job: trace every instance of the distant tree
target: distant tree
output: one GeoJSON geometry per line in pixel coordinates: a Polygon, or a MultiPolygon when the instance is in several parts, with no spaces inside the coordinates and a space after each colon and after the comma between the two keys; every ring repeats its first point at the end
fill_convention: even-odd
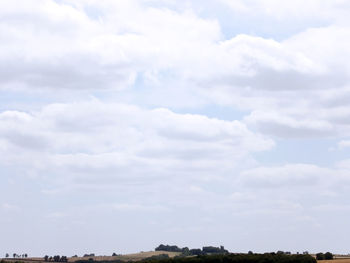
{"type": "Polygon", "coordinates": [[[250,255],[253,255],[253,252],[252,251],[248,251],[249,256],[250,255]]]}
{"type": "Polygon", "coordinates": [[[117,256],[117,254],[115,253],[113,253],[112,256],[117,256]]]}
{"type": "Polygon", "coordinates": [[[324,255],[324,259],[327,260],[332,260],[333,258],[333,254],[329,252],[326,252],[324,255]]]}
{"type": "Polygon", "coordinates": [[[316,260],[324,260],[325,259],[325,255],[322,253],[317,253],[316,256],[316,260]]]}
{"type": "Polygon", "coordinates": [[[188,247],[184,247],[183,249],[182,247],[182,255],[185,256],[189,256],[190,255],[190,251],[188,247]]]}
{"type": "Polygon", "coordinates": [[[9,256],[9,254],[7,252],[5,256],[7,259],[9,256]]]}
{"type": "Polygon", "coordinates": [[[13,253],[13,258],[16,258],[17,254],[15,253],[13,253]]]}
{"type": "Polygon", "coordinates": [[[159,246],[155,248],[155,251],[165,251],[166,247],[165,245],[161,244],[159,246]]]}
{"type": "Polygon", "coordinates": [[[47,262],[48,262],[49,258],[49,256],[47,255],[44,256],[44,261],[47,262]]]}
{"type": "Polygon", "coordinates": [[[281,255],[286,254],[282,251],[277,251],[278,256],[279,255],[281,255]]]}
{"type": "Polygon", "coordinates": [[[214,254],[228,253],[228,251],[224,249],[224,247],[223,246],[217,247],[209,246],[207,246],[202,248],[203,253],[214,254]]]}
{"type": "Polygon", "coordinates": [[[161,251],[176,252],[182,252],[182,249],[175,245],[164,245],[162,244],[155,248],[155,251],[161,251]]]}
{"type": "Polygon", "coordinates": [[[201,255],[203,254],[203,251],[200,249],[190,249],[190,255],[198,255],[196,256],[201,255]]]}

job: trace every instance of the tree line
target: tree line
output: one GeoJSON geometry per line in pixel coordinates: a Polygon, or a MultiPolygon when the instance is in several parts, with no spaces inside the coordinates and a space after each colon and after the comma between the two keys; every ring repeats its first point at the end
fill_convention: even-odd
{"type": "MultiPolygon", "coordinates": [[[[129,263],[317,263],[316,259],[310,255],[306,254],[296,254],[292,255],[279,253],[279,254],[273,252],[273,253],[256,254],[252,253],[248,254],[217,254],[193,256],[188,257],[182,254],[171,259],[167,254],[163,254],[155,256],[150,257],[142,260],[136,261],[129,261],[129,263]]],[[[112,260],[110,261],[98,261],[98,263],[126,263],[120,260],[112,260]]],[[[91,263],[92,258],[89,260],[79,260],[74,263],[91,263]]]]}
{"type": "Polygon", "coordinates": [[[47,262],[68,262],[68,258],[65,256],[58,256],[60,255],[51,256],[45,255],[44,257],[44,261],[47,262]]]}
{"type": "Polygon", "coordinates": [[[191,256],[195,255],[197,256],[201,255],[218,254],[226,254],[230,252],[224,248],[224,246],[217,247],[209,246],[204,246],[201,250],[200,248],[190,249],[188,247],[180,248],[178,246],[174,245],[164,245],[162,244],[155,248],[155,251],[159,251],[176,252],[182,253],[185,256],[191,256]]]}
{"type": "MultiPolygon", "coordinates": [[[[24,253],[26,254],[21,254],[13,253],[12,256],[14,258],[27,258],[28,256],[28,254],[24,253]]],[[[10,256],[9,253],[6,253],[5,256],[7,258],[11,257],[10,256]]]]}
{"type": "Polygon", "coordinates": [[[295,255],[291,255],[272,253],[256,254],[222,254],[202,255],[194,257],[182,257],[180,256],[172,258],[156,260],[150,259],[145,259],[144,262],[147,263],[316,263],[316,259],[310,255],[301,255],[303,254],[295,255]]]}
{"type": "Polygon", "coordinates": [[[328,252],[324,253],[317,253],[316,255],[316,259],[319,260],[332,260],[334,257],[332,253],[328,252]]]}

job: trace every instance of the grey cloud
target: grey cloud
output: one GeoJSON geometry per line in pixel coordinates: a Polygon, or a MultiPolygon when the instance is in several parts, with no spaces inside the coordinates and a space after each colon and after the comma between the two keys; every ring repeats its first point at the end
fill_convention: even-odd
{"type": "Polygon", "coordinates": [[[307,187],[319,184],[321,179],[325,179],[331,172],[330,170],[321,168],[314,165],[304,164],[293,164],[277,167],[260,167],[242,172],[240,176],[240,180],[247,186],[267,188],[282,187],[307,187]]]}
{"type": "Polygon", "coordinates": [[[322,137],[333,136],[337,133],[336,128],[332,125],[333,123],[329,121],[307,118],[298,114],[299,115],[287,114],[283,115],[283,108],[279,113],[271,111],[269,112],[262,112],[253,111],[249,116],[245,117],[246,122],[254,126],[259,130],[264,133],[270,134],[281,137],[288,138],[295,138],[322,137]]]}
{"type": "Polygon", "coordinates": [[[255,124],[259,131],[265,134],[273,135],[284,138],[298,138],[321,137],[327,137],[334,136],[334,131],[330,129],[321,129],[313,128],[305,126],[295,127],[282,123],[278,123],[278,121],[270,121],[258,120],[255,124]]]}
{"type": "Polygon", "coordinates": [[[270,69],[257,69],[258,73],[251,79],[247,78],[240,81],[237,84],[233,82],[233,85],[248,86],[253,89],[280,90],[293,90],[297,92],[299,90],[322,89],[328,89],[332,88],[336,86],[341,86],[348,83],[348,79],[344,79],[344,75],[338,73],[337,75],[317,75],[302,73],[294,71],[274,71],[270,69]]]}
{"type": "Polygon", "coordinates": [[[13,131],[10,133],[0,134],[0,138],[7,140],[11,143],[21,148],[34,149],[37,151],[44,151],[48,148],[49,144],[47,140],[44,136],[39,136],[37,135],[24,132],[18,132],[20,131],[13,132],[13,131]]]}
{"type": "Polygon", "coordinates": [[[129,85],[134,81],[135,72],[128,69],[128,66],[114,65],[102,66],[100,62],[89,59],[86,55],[82,54],[80,56],[74,55],[67,55],[65,59],[57,58],[53,63],[45,61],[26,61],[22,58],[18,58],[17,61],[3,61],[0,65],[0,84],[2,88],[8,87],[38,89],[46,88],[51,89],[86,89],[90,90],[101,89],[123,89],[129,85]]]}

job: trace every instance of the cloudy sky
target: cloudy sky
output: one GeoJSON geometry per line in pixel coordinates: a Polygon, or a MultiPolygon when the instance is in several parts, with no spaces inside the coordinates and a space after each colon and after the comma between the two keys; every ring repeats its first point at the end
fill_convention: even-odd
{"type": "Polygon", "coordinates": [[[233,252],[297,251],[349,253],[350,235],[348,223],[350,211],[350,2],[346,0],[311,0],[305,1],[251,0],[0,0],[0,257],[7,253],[27,253],[31,255],[95,253],[99,254],[126,253],[151,250],[161,243],[193,247],[208,245],[223,245],[233,252]]]}

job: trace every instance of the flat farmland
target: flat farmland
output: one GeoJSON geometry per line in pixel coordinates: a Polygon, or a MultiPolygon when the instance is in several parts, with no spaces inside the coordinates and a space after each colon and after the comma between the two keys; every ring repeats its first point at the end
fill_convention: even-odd
{"type": "Polygon", "coordinates": [[[342,257],[340,258],[336,258],[332,260],[319,260],[318,263],[350,263],[350,257],[342,257]]]}
{"type": "Polygon", "coordinates": [[[147,252],[142,252],[138,253],[121,255],[115,256],[105,256],[85,257],[73,257],[69,258],[69,262],[74,262],[80,260],[88,260],[86,259],[92,258],[97,261],[109,261],[113,260],[132,261],[136,261],[144,259],[153,256],[157,256],[162,254],[166,254],[171,258],[181,254],[182,253],[177,252],[157,251],[151,251],[147,252]]]}
{"type": "MultiPolygon", "coordinates": [[[[156,256],[163,254],[166,254],[171,258],[181,254],[180,252],[157,251],[150,251],[148,252],[142,252],[130,254],[121,255],[113,256],[104,256],[82,257],[70,257],[68,258],[68,262],[75,262],[81,260],[87,260],[91,258],[95,261],[110,261],[114,260],[131,261],[138,261],[149,257],[156,256]]],[[[40,262],[44,262],[44,261],[43,257],[30,257],[28,258],[3,258],[4,261],[9,263],[16,262],[24,262],[29,263],[40,262]]],[[[54,263],[53,261],[50,262],[54,263]]]]}

